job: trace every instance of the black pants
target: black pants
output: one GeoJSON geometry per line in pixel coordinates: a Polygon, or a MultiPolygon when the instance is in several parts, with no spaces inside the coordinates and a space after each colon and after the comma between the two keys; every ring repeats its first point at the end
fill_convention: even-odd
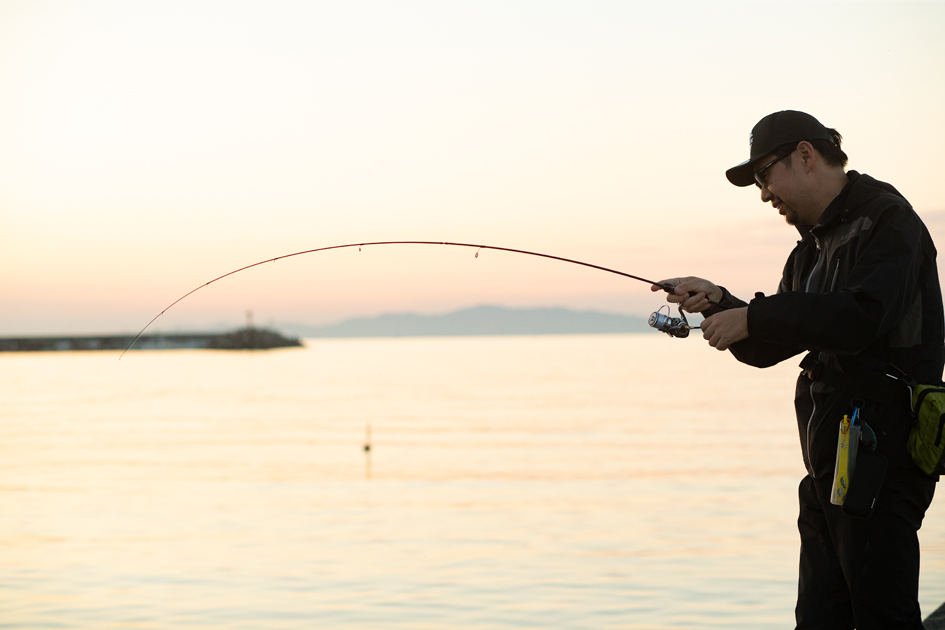
{"type": "Polygon", "coordinates": [[[846,515],[841,508],[830,503],[831,479],[811,479],[809,475],[800,482],[798,525],[801,541],[798,599],[795,613],[798,630],[869,630],[922,629],[921,614],[917,600],[919,572],[919,548],[917,532],[934,493],[935,482],[911,470],[889,469],[873,514],[867,518],[846,515]]]}

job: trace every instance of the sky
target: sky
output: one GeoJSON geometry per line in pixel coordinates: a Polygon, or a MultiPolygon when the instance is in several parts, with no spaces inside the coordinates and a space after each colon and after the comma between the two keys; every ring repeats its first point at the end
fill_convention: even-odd
{"type": "MultiPolygon", "coordinates": [[[[851,168],[892,183],[910,200],[940,243],[945,241],[945,200],[940,188],[945,132],[945,37],[945,2],[609,2],[482,0],[473,2],[97,1],[0,0],[0,335],[135,333],[177,297],[238,267],[294,252],[339,244],[387,240],[456,241],[522,249],[585,261],[656,280],[679,275],[704,276],[742,295],[773,291],[797,234],[751,189],[730,186],[723,171],[748,157],[748,133],[760,117],[785,108],[807,111],[842,133],[851,168]]],[[[646,315],[664,302],[643,283],[565,263],[500,252],[429,246],[389,246],[302,255],[241,272],[198,291],[160,317],[154,330],[196,329],[222,322],[242,323],[250,310],[257,324],[320,323],[389,312],[441,313],[478,304],[589,309],[646,315]]]]}

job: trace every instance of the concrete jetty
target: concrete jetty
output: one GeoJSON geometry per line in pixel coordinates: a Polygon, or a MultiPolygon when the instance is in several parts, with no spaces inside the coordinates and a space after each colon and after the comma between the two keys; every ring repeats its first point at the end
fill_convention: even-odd
{"type": "MultiPolygon", "coordinates": [[[[199,349],[242,350],[268,349],[303,346],[298,338],[288,338],[275,331],[261,328],[248,327],[227,333],[158,333],[141,336],[130,350],[199,349]]],[[[0,338],[0,352],[20,352],[125,350],[134,338],[134,335],[98,335],[93,336],[35,337],[22,337],[0,338]]]]}
{"type": "Polygon", "coordinates": [[[945,602],[939,608],[925,619],[923,623],[926,630],[945,630],[945,602]]]}

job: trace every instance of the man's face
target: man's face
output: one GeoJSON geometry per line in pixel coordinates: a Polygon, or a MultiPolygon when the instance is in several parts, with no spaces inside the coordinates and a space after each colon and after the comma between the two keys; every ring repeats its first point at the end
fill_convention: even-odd
{"type": "Polygon", "coordinates": [[[801,217],[800,210],[790,201],[795,198],[794,192],[795,184],[792,169],[785,162],[782,155],[771,154],[758,162],[758,168],[755,172],[765,185],[761,188],[761,198],[763,202],[769,202],[785,219],[788,224],[797,225],[801,223],[801,217]],[[769,163],[776,160],[774,164],[769,163]]]}

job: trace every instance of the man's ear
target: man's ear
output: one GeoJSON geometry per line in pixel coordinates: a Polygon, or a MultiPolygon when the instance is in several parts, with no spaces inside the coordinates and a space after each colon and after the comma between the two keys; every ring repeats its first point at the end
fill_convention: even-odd
{"type": "Polygon", "coordinates": [[[798,145],[796,150],[800,159],[804,172],[811,172],[813,169],[815,164],[818,160],[819,156],[809,141],[801,141],[798,145]]]}

